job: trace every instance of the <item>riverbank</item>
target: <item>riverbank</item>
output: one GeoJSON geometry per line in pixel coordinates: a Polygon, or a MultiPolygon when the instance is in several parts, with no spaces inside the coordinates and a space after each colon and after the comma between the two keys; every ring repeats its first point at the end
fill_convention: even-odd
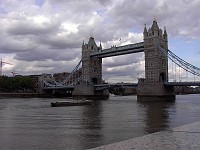
{"type": "Polygon", "coordinates": [[[50,98],[54,96],[51,95],[44,94],[34,93],[0,93],[0,99],[7,98],[50,98]]]}

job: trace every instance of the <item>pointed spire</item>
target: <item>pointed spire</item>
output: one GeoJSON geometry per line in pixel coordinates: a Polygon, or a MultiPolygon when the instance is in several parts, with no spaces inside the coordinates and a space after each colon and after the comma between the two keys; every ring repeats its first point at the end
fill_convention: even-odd
{"type": "Polygon", "coordinates": [[[142,33],[147,33],[147,30],[146,25],[145,23],[144,32],[142,33]]]}
{"type": "Polygon", "coordinates": [[[154,15],[154,20],[156,23],[156,17],[154,15]]]}
{"type": "Polygon", "coordinates": [[[95,46],[97,49],[96,41],[95,43],[94,37],[90,37],[89,39],[88,46],[92,46],[92,48],[93,50],[95,46]]]}
{"type": "Polygon", "coordinates": [[[167,36],[166,26],[164,26],[164,31],[163,38],[166,39],[167,39],[168,35],[167,36]]]}
{"type": "Polygon", "coordinates": [[[159,30],[159,28],[156,20],[154,19],[151,29],[155,31],[155,30],[159,30]]]}
{"type": "Polygon", "coordinates": [[[146,23],[145,25],[143,35],[145,39],[148,35],[147,28],[146,27],[146,23]]]}
{"type": "Polygon", "coordinates": [[[88,45],[93,45],[95,41],[94,42],[94,37],[91,36],[89,39],[88,45]]]}
{"type": "Polygon", "coordinates": [[[101,51],[102,49],[101,40],[100,42],[100,46],[99,47],[101,51]]]}
{"type": "Polygon", "coordinates": [[[84,43],[84,39],[83,38],[82,49],[83,49],[85,45],[84,43]]]}
{"type": "Polygon", "coordinates": [[[164,26],[164,35],[167,35],[166,26],[164,26]]]}

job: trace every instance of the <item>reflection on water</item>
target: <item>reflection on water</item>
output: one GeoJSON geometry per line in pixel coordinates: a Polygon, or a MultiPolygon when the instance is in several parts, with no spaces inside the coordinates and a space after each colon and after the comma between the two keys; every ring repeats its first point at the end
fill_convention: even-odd
{"type": "Polygon", "coordinates": [[[174,104],[174,102],[154,102],[144,103],[143,101],[142,105],[146,108],[144,117],[146,118],[145,122],[146,126],[145,125],[145,130],[147,133],[151,133],[162,130],[169,128],[169,110],[174,104]]]}
{"type": "Polygon", "coordinates": [[[95,101],[94,105],[84,106],[62,107],[55,108],[50,107],[50,102],[61,100],[63,99],[41,99],[37,98],[29,99],[0,99],[0,150],[16,150],[27,149],[31,150],[38,149],[58,150],[71,149],[86,149],[94,147],[144,135],[150,133],[171,128],[200,120],[200,106],[199,95],[185,95],[183,96],[177,96],[176,101],[172,103],[162,102],[151,102],[147,103],[141,102],[137,102],[136,96],[127,96],[123,97],[119,96],[112,97],[108,100],[100,101],[95,101]]]}
{"type": "Polygon", "coordinates": [[[84,147],[88,147],[89,144],[91,147],[95,147],[97,145],[102,145],[103,143],[102,138],[103,140],[102,127],[103,129],[102,124],[102,107],[101,103],[97,101],[93,106],[87,107],[82,107],[83,109],[82,117],[81,128],[84,129],[83,134],[82,140],[80,144],[81,145],[84,147]]]}

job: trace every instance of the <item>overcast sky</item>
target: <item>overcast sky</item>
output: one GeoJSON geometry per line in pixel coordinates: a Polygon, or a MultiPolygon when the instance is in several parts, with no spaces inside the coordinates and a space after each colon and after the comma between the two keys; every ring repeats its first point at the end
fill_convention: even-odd
{"type": "MultiPolygon", "coordinates": [[[[143,41],[143,35],[144,23],[149,29],[155,17],[161,30],[166,26],[169,38],[169,49],[183,59],[200,68],[200,19],[199,14],[200,0],[180,0],[176,1],[172,0],[0,0],[0,58],[14,65],[3,65],[3,75],[12,76],[11,72],[14,70],[20,74],[25,75],[46,73],[71,72],[81,58],[81,47],[83,40],[87,43],[90,36],[94,37],[98,46],[101,40],[104,49],[114,45],[121,45],[143,41]]],[[[144,53],[127,55],[108,58],[103,59],[103,77],[106,81],[113,82],[132,82],[136,81],[137,77],[144,77],[144,53]]],[[[169,76],[174,78],[174,75],[169,76]]]]}

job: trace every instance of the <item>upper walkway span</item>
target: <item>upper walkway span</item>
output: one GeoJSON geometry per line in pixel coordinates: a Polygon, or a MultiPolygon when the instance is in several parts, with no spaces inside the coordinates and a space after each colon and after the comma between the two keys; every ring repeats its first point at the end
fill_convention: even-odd
{"type": "Polygon", "coordinates": [[[102,58],[114,56],[129,54],[134,53],[143,52],[144,50],[144,42],[138,42],[140,43],[130,44],[126,45],[117,47],[116,46],[110,47],[112,48],[105,49],[98,51],[92,51],[90,55],[91,57],[95,57],[102,58]]]}

